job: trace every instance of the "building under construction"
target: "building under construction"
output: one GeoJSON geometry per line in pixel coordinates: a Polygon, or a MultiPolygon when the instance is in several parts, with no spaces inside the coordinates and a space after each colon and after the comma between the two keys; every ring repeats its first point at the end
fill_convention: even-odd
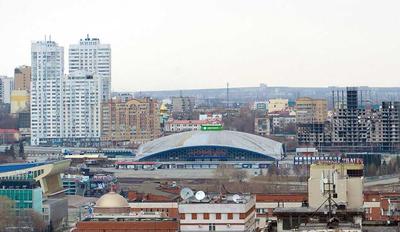
{"type": "MultiPolygon", "coordinates": [[[[366,147],[369,141],[371,124],[372,113],[373,113],[370,107],[366,107],[361,103],[363,103],[362,99],[359,99],[359,89],[352,87],[346,89],[346,93],[344,96],[343,91],[336,93],[337,95],[338,101],[334,102],[334,106],[335,106],[332,118],[332,145],[342,147],[366,147]]],[[[333,92],[333,100],[335,97],[335,92],[333,92]]]]}
{"type": "Polygon", "coordinates": [[[366,151],[370,152],[374,151],[391,152],[400,151],[400,102],[383,102],[379,108],[374,108],[371,103],[370,95],[369,91],[364,90],[353,87],[349,87],[343,90],[332,91],[332,95],[333,113],[331,117],[319,128],[317,123],[307,124],[312,126],[312,130],[304,130],[304,125],[298,128],[299,144],[310,144],[328,150],[351,151],[366,151]],[[299,128],[303,128],[303,130],[299,130],[299,128]]]}

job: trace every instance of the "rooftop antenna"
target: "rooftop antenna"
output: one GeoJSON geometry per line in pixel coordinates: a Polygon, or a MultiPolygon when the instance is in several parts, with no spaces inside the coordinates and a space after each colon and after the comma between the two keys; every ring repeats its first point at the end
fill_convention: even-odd
{"type": "Polygon", "coordinates": [[[194,196],[194,195],[193,191],[189,188],[184,188],[180,191],[180,195],[183,200],[186,200],[193,196],[194,196]]]}
{"type": "Polygon", "coordinates": [[[237,194],[236,194],[232,196],[232,200],[236,203],[240,203],[239,202],[241,198],[241,196],[237,194]]]}
{"type": "Polygon", "coordinates": [[[199,201],[203,200],[204,199],[206,195],[204,191],[197,191],[195,195],[195,198],[199,201]]]}
{"type": "Polygon", "coordinates": [[[320,184],[321,192],[323,196],[327,196],[326,200],[318,207],[310,217],[311,219],[320,209],[320,208],[325,206],[325,203],[328,203],[328,210],[326,213],[328,214],[327,223],[327,228],[337,228],[339,223],[339,222],[338,218],[333,214],[336,214],[336,209],[338,205],[333,199],[333,195],[336,195],[335,186],[337,178],[337,171],[331,172],[326,173],[322,172],[321,175],[320,184]]]}

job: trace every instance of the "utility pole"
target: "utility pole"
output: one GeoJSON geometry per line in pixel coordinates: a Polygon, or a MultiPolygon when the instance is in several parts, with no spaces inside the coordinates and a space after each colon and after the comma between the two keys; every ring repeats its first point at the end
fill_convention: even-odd
{"type": "Polygon", "coordinates": [[[227,85],[226,89],[227,101],[227,108],[229,111],[229,83],[228,81],[226,87],[227,85]]]}

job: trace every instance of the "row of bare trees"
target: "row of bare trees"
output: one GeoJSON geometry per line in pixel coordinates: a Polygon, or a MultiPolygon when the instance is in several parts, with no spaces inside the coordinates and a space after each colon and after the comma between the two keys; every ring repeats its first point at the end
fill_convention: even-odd
{"type": "Polygon", "coordinates": [[[23,228],[29,229],[30,231],[37,232],[41,232],[46,231],[47,228],[43,219],[42,214],[38,213],[31,209],[16,209],[15,205],[15,201],[13,201],[6,197],[0,195],[0,231],[22,231],[23,228]]]}
{"type": "Polygon", "coordinates": [[[384,160],[381,164],[379,163],[377,164],[373,162],[367,165],[366,170],[366,175],[369,176],[387,175],[398,174],[400,173],[400,156],[395,156],[397,157],[393,157],[388,161],[384,160]]]}

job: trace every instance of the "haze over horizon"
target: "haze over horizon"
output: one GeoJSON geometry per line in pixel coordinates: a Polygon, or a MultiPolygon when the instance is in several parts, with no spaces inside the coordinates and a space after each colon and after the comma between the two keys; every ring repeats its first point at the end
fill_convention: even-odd
{"type": "Polygon", "coordinates": [[[88,34],[92,37],[100,38],[101,42],[111,44],[112,52],[112,90],[117,91],[138,91],[184,89],[224,88],[229,81],[231,87],[254,86],[264,83],[270,86],[318,87],[335,86],[399,86],[400,66],[400,24],[400,1],[345,0],[333,1],[310,0],[304,1],[289,0],[257,1],[222,0],[218,1],[191,1],[185,0],[161,1],[126,1],[122,0],[112,1],[56,1],[44,0],[34,1],[22,0],[10,1],[0,0],[0,33],[2,37],[0,63],[0,75],[13,76],[13,71],[16,66],[26,64],[30,65],[30,42],[36,40],[43,40],[45,35],[51,34],[53,40],[65,48],[65,69],[67,74],[68,68],[67,56],[69,45],[76,43],[88,34]]]}

